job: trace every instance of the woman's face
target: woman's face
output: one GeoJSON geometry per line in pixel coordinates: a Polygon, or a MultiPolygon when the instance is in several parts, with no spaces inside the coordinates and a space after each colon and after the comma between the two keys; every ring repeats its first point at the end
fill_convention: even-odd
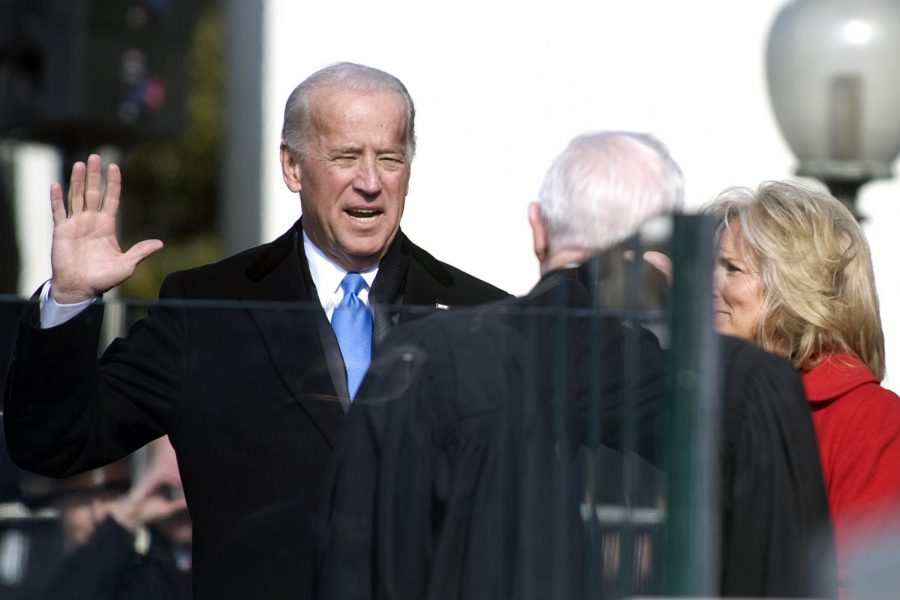
{"type": "Polygon", "coordinates": [[[717,330],[721,333],[738,337],[754,342],[764,297],[764,286],[758,269],[755,262],[751,260],[741,237],[740,224],[735,221],[723,230],[720,240],[714,275],[713,291],[714,323],[717,330]]]}

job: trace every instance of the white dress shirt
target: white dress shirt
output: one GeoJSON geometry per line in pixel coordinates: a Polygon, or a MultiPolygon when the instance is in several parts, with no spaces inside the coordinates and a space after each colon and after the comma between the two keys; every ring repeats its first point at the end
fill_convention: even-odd
{"type": "MultiPolygon", "coordinates": [[[[343,300],[344,292],[340,284],[348,272],[328,257],[308,239],[307,233],[303,232],[304,250],[311,276],[316,287],[320,302],[330,323],[335,308],[343,300]]],[[[357,294],[358,298],[372,311],[369,301],[369,291],[378,271],[378,262],[367,270],[360,272],[366,284],[357,294]]]]}

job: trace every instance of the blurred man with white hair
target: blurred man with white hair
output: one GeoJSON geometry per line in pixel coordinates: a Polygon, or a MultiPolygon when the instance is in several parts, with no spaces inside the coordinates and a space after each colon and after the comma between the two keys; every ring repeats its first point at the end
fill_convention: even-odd
{"type": "MultiPolygon", "coordinates": [[[[644,223],[682,207],[683,175],[663,145],[649,134],[605,131],[576,137],[551,165],[536,201],[527,209],[542,278],[527,296],[433,317],[397,329],[387,338],[382,361],[373,364],[349,415],[332,482],[330,513],[321,560],[319,591],[324,598],[498,598],[589,598],[651,593],[664,557],[652,541],[636,545],[633,560],[622,537],[598,535],[588,527],[600,498],[609,498],[630,513],[637,503],[661,510],[666,505],[661,456],[664,354],[655,336],[608,301],[612,273],[644,223]]],[[[822,592],[811,555],[820,526],[828,528],[827,510],[811,420],[799,380],[787,362],[737,341],[726,343],[723,440],[721,594],[763,596],[815,596],[822,592]],[[752,375],[755,385],[736,389],[752,375]]]]}
{"type": "Polygon", "coordinates": [[[541,230],[542,243],[534,247],[542,266],[542,273],[547,271],[544,261],[545,244],[552,241],[554,252],[577,250],[582,256],[581,262],[600,251],[605,250],[635,234],[642,225],[652,218],[679,210],[683,203],[683,178],[680,170],[658,139],[646,134],[625,132],[603,132],[576,137],[554,161],[546,174],[539,193],[539,203],[531,203],[529,216],[533,229],[541,230]]]}

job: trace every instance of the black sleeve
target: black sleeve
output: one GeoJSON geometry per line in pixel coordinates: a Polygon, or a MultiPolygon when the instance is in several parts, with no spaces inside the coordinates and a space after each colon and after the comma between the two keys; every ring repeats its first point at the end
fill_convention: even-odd
{"type": "Polygon", "coordinates": [[[749,345],[727,338],[724,342],[725,369],[724,389],[725,399],[724,432],[722,592],[724,596],[781,597],[836,597],[836,571],[833,535],[810,409],[798,374],[787,361],[749,345]]]}
{"type": "MultiPolygon", "coordinates": [[[[134,325],[125,338],[116,339],[98,360],[98,349],[103,311],[101,304],[93,305],[66,323],[47,329],[40,329],[38,302],[32,302],[26,308],[21,318],[4,390],[4,423],[10,456],[17,465],[40,474],[56,477],[69,476],[119,459],[168,431],[180,387],[183,368],[186,310],[169,303],[154,307],[147,318],[134,325]]],[[[177,284],[170,278],[164,286],[164,294],[177,295],[177,284]]]]}

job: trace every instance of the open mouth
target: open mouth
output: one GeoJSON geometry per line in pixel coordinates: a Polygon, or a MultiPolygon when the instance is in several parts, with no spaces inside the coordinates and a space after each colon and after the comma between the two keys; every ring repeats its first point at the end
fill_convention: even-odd
{"type": "Polygon", "coordinates": [[[346,214],[359,223],[366,224],[375,221],[376,217],[381,214],[382,211],[377,209],[346,209],[346,214]]]}

